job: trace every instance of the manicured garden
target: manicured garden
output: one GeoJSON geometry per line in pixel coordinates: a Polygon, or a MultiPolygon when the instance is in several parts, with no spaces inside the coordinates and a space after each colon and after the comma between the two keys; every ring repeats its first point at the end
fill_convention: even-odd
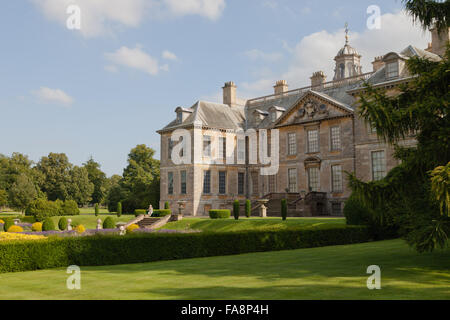
{"type": "Polygon", "coordinates": [[[420,254],[409,248],[401,239],[377,242],[286,251],[246,254],[233,256],[204,258],[123,265],[91,267],[81,267],[81,290],[68,290],[66,286],[67,274],[65,268],[27,272],[0,274],[2,285],[0,299],[256,299],[450,299],[450,279],[448,273],[450,266],[450,251],[438,250],[432,253],[420,254]],[[368,290],[366,286],[367,275],[366,270],[368,266],[376,264],[381,268],[381,290],[368,290]]]}
{"type": "Polygon", "coordinates": [[[233,231],[256,230],[283,230],[291,228],[295,228],[316,227],[326,225],[345,225],[345,218],[289,218],[285,221],[282,221],[281,218],[240,218],[239,220],[229,219],[220,219],[214,220],[206,218],[184,218],[183,220],[169,223],[163,227],[164,229],[179,230],[184,230],[189,229],[198,230],[206,232],[224,232],[233,231]]]}

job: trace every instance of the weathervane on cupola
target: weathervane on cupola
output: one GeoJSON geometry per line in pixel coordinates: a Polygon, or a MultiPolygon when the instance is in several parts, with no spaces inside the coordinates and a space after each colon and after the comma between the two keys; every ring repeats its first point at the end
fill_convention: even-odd
{"type": "Polygon", "coordinates": [[[340,49],[335,59],[336,63],[334,80],[339,80],[347,78],[356,76],[362,74],[362,68],[360,62],[361,55],[354,48],[349,45],[349,31],[348,24],[346,21],[345,26],[345,43],[344,47],[340,49]]]}

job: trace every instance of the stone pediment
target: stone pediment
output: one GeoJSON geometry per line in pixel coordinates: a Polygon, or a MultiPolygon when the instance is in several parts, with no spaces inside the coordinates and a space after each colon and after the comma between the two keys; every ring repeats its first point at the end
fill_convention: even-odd
{"type": "Polygon", "coordinates": [[[313,121],[318,121],[330,118],[349,115],[353,114],[353,110],[348,106],[333,99],[324,94],[313,91],[310,91],[294,104],[277,122],[274,126],[280,126],[292,124],[303,123],[313,121]]]}

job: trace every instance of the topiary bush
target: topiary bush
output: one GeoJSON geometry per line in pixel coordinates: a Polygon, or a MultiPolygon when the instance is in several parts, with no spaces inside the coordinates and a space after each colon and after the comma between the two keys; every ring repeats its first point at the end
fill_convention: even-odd
{"type": "Polygon", "coordinates": [[[59,215],[69,216],[78,215],[80,214],[80,211],[77,202],[73,200],[66,200],[61,204],[62,212],[63,213],[59,215]]]}
{"type": "Polygon", "coordinates": [[[147,214],[147,210],[143,209],[136,209],[135,212],[134,211],[136,217],[140,215],[144,215],[147,214]]]}
{"type": "Polygon", "coordinates": [[[13,225],[9,227],[7,232],[12,233],[20,233],[24,231],[22,227],[17,225],[13,225]]]}
{"type": "Polygon", "coordinates": [[[239,200],[235,200],[233,206],[233,213],[235,220],[238,220],[239,218],[240,205],[239,200]]]}
{"type": "Polygon", "coordinates": [[[68,227],[68,219],[64,217],[63,217],[59,219],[58,226],[59,230],[63,231],[67,229],[68,227]]]}
{"type": "Polygon", "coordinates": [[[230,210],[210,210],[209,213],[210,218],[213,219],[226,219],[230,218],[231,214],[230,210]]]}
{"type": "Polygon", "coordinates": [[[154,210],[151,216],[152,217],[164,217],[172,214],[172,211],[169,209],[158,209],[154,210]]]}
{"type": "Polygon", "coordinates": [[[36,222],[32,224],[31,230],[35,232],[41,232],[42,230],[42,223],[40,222],[36,222]]]}
{"type": "Polygon", "coordinates": [[[245,214],[247,218],[250,218],[251,216],[251,202],[248,198],[245,203],[245,214]]]}
{"type": "Polygon", "coordinates": [[[117,204],[117,215],[119,218],[122,214],[122,204],[123,203],[119,202],[117,204]]]}
{"type": "Polygon", "coordinates": [[[130,225],[126,228],[127,233],[131,233],[140,228],[139,227],[137,224],[132,224],[130,225]]]}
{"type": "Polygon", "coordinates": [[[103,225],[103,229],[115,229],[116,227],[116,225],[114,221],[111,217],[108,217],[104,220],[103,225]]]}
{"type": "Polygon", "coordinates": [[[80,224],[81,225],[78,225],[75,229],[75,231],[79,234],[81,234],[85,232],[86,230],[84,226],[80,224]]]}
{"type": "Polygon", "coordinates": [[[10,227],[14,225],[14,220],[12,218],[8,218],[6,219],[5,219],[3,227],[5,232],[7,232],[10,227]]]}
{"type": "Polygon", "coordinates": [[[95,216],[98,216],[99,214],[99,206],[97,202],[95,205],[95,216]]]}
{"type": "Polygon", "coordinates": [[[164,204],[164,209],[170,209],[170,206],[168,201],[167,200],[164,204]]]}
{"type": "Polygon", "coordinates": [[[51,218],[47,218],[43,221],[42,226],[42,231],[52,231],[56,230],[53,220],[51,218]]]}
{"type": "Polygon", "coordinates": [[[287,201],[286,199],[282,199],[281,202],[281,213],[282,219],[284,222],[287,218],[287,216],[288,210],[287,201]]]}

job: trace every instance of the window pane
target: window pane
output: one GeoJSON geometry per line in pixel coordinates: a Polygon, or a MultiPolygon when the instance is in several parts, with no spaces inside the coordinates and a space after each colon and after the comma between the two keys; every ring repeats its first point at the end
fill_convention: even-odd
{"type": "Polygon", "coordinates": [[[207,171],[204,171],[203,189],[203,193],[206,194],[210,194],[211,192],[211,184],[210,186],[211,173],[208,169],[207,171]]]}
{"type": "Polygon", "coordinates": [[[224,137],[219,137],[219,147],[218,145],[219,152],[218,159],[221,159],[226,160],[226,138],[224,137]]]}
{"type": "Polygon", "coordinates": [[[340,128],[341,127],[332,127],[331,130],[331,150],[340,150],[341,148],[340,128]]]}
{"type": "Polygon", "coordinates": [[[168,194],[173,194],[173,172],[169,172],[168,175],[168,194]]]}
{"type": "Polygon", "coordinates": [[[238,153],[238,161],[240,162],[244,162],[245,160],[245,139],[238,139],[237,143],[238,153]]]}
{"type": "Polygon", "coordinates": [[[204,136],[203,139],[203,144],[204,156],[207,157],[211,157],[211,137],[209,136],[204,136]]]}
{"type": "Polygon", "coordinates": [[[384,178],[386,174],[385,161],[385,152],[383,151],[375,151],[377,152],[372,152],[372,176],[374,181],[376,181],[380,180],[384,178]]]}
{"type": "Polygon", "coordinates": [[[226,172],[224,171],[220,171],[219,174],[219,194],[225,194],[226,192],[226,172]]]}
{"type": "Polygon", "coordinates": [[[259,193],[259,172],[253,172],[251,173],[252,187],[252,191],[253,195],[258,195],[259,193]]]}
{"type": "Polygon", "coordinates": [[[186,179],[187,181],[186,176],[186,171],[181,171],[180,175],[181,187],[181,194],[186,194],[187,192],[186,179]]]}
{"type": "Polygon", "coordinates": [[[238,193],[239,195],[243,195],[244,193],[245,177],[245,173],[238,172],[238,193]]]}
{"type": "Polygon", "coordinates": [[[317,168],[309,168],[308,170],[309,190],[311,192],[319,192],[320,188],[320,180],[319,169],[317,168]]]}
{"type": "Polygon", "coordinates": [[[311,130],[309,131],[308,132],[308,152],[311,153],[315,152],[319,152],[319,143],[318,138],[319,140],[318,134],[318,130],[311,130]]]}
{"type": "Polygon", "coordinates": [[[399,72],[398,66],[398,62],[395,62],[387,64],[386,69],[386,73],[387,78],[391,78],[399,76],[398,75],[398,70],[399,72]]]}
{"type": "Polygon", "coordinates": [[[268,177],[269,181],[269,193],[275,193],[276,191],[276,175],[272,175],[268,177]]]}
{"type": "Polygon", "coordinates": [[[288,135],[288,154],[291,155],[296,155],[297,153],[296,139],[296,135],[295,133],[291,133],[289,134],[288,135]]]}
{"type": "Polygon", "coordinates": [[[343,188],[342,171],[342,167],[339,165],[334,165],[336,166],[332,166],[332,188],[333,192],[342,192],[343,188]]]}
{"type": "Polygon", "coordinates": [[[168,143],[168,158],[169,160],[172,159],[173,142],[169,136],[168,143]]]}
{"type": "Polygon", "coordinates": [[[297,191],[297,170],[295,169],[288,169],[288,182],[289,186],[288,186],[290,194],[291,193],[296,193],[297,191]]]}

